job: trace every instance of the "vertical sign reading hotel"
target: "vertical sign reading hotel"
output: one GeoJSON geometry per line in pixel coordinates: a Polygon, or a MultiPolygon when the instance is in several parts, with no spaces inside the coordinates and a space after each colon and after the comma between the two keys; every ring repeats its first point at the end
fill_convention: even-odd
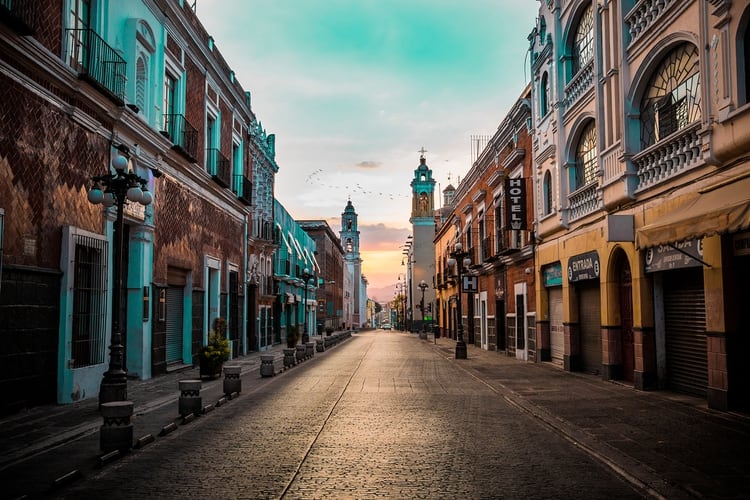
{"type": "Polygon", "coordinates": [[[506,219],[507,223],[506,227],[512,230],[526,230],[526,184],[524,178],[506,178],[505,183],[506,205],[506,219]]]}

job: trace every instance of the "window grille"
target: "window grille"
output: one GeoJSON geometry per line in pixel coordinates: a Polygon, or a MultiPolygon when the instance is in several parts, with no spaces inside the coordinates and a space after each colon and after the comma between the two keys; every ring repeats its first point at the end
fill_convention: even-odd
{"type": "Polygon", "coordinates": [[[72,368],[78,368],[104,363],[105,356],[107,308],[106,304],[107,242],[77,233],[74,237],[75,250],[73,275],[72,342],[72,368]]]}

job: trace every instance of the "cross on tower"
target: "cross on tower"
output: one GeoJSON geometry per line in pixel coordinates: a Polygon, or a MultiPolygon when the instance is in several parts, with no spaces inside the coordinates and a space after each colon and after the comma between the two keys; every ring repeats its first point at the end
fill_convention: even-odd
{"type": "Polygon", "coordinates": [[[424,158],[424,153],[425,153],[428,151],[424,149],[424,147],[417,151],[421,153],[421,154],[420,158],[424,158]]]}

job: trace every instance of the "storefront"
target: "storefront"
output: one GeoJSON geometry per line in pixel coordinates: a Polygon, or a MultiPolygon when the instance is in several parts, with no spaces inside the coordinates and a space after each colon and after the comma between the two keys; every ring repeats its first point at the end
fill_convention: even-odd
{"type": "Polygon", "coordinates": [[[543,285],[546,289],[548,298],[548,313],[550,345],[550,361],[556,364],[562,365],[564,356],[564,335],[563,312],[562,271],[562,267],[560,261],[543,267],[542,269],[543,285]]]}
{"type": "Polygon", "coordinates": [[[582,371],[597,375],[601,373],[602,357],[601,322],[600,264],[598,253],[594,251],[584,253],[570,257],[567,265],[568,281],[571,288],[571,293],[575,293],[577,299],[579,323],[577,336],[571,331],[570,338],[570,352],[565,354],[570,356],[570,362],[569,367],[571,371],[582,371]]]}

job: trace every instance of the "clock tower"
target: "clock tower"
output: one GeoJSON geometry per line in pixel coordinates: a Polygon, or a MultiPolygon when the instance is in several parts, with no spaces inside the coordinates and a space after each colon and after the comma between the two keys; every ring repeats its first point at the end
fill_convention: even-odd
{"type": "Polygon", "coordinates": [[[357,215],[350,199],[342,214],[341,223],[340,239],[344,252],[345,277],[344,282],[344,308],[342,321],[346,323],[347,328],[359,328],[364,318],[364,309],[365,303],[362,298],[362,284],[359,234],[357,223],[357,215]]]}

